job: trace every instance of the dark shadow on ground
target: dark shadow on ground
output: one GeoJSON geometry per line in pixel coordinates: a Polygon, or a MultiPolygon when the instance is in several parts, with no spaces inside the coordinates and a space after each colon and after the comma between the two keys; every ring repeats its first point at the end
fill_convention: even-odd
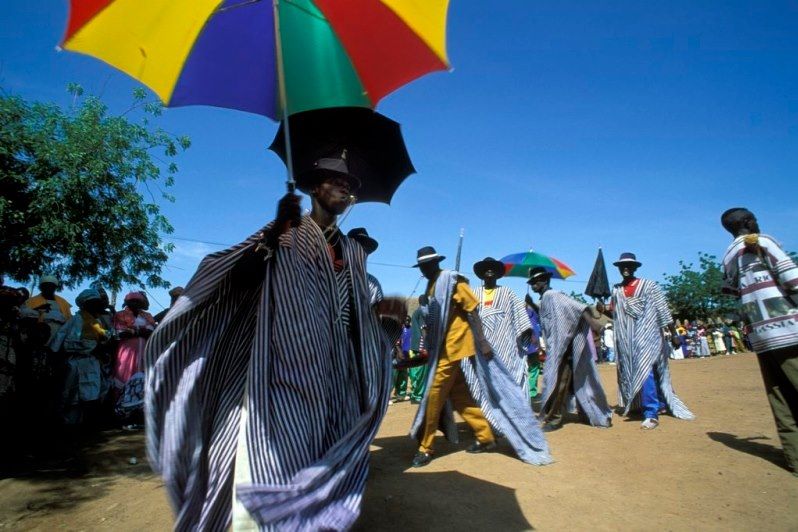
{"type": "MultiPolygon", "coordinates": [[[[375,439],[374,446],[380,448],[370,453],[370,472],[360,518],[354,527],[356,531],[471,530],[525,531],[534,529],[522,513],[513,489],[469,476],[456,471],[428,472],[423,468],[414,469],[409,466],[417,447],[408,436],[375,439]]],[[[440,435],[436,440],[436,457],[463,450],[473,441],[468,430],[460,428],[461,443],[457,445],[449,444],[440,435]]],[[[505,445],[500,445],[501,452],[506,452],[505,445]]]]}
{"type": "Polygon", "coordinates": [[[143,431],[129,432],[115,429],[97,432],[71,439],[62,435],[53,434],[47,443],[50,447],[50,453],[20,453],[12,460],[5,460],[0,471],[0,478],[14,478],[23,481],[29,488],[13,493],[4,493],[0,489],[0,498],[6,502],[0,510],[0,522],[6,512],[13,514],[35,514],[60,511],[76,507],[85,502],[96,499],[121,477],[136,478],[152,478],[153,474],[146,459],[143,431]],[[131,464],[131,458],[137,463],[131,464]]]}
{"type": "Polygon", "coordinates": [[[764,436],[741,437],[733,434],[718,432],[706,432],[710,439],[723,444],[732,449],[761,458],[781,468],[789,470],[785,457],[781,448],[769,444],[761,443],[754,440],[771,440],[764,436]]]}

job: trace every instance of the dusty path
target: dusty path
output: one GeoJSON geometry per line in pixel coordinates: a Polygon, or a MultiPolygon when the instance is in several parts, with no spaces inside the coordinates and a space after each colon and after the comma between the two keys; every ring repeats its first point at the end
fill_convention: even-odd
{"type": "MultiPolygon", "coordinates": [[[[685,360],[671,364],[678,394],[699,417],[692,423],[665,417],[656,431],[641,432],[638,422],[615,417],[614,428],[603,430],[571,423],[548,438],[556,463],[542,468],[525,465],[513,457],[509,449],[485,455],[467,455],[463,450],[472,438],[464,431],[462,445],[455,447],[438,438],[439,456],[429,466],[415,471],[408,468],[415,446],[405,435],[415,408],[406,402],[391,407],[373,447],[371,473],[358,530],[563,530],[567,529],[630,530],[798,530],[798,479],[785,470],[754,355],[748,354],[704,360],[685,360]]],[[[108,433],[76,465],[27,477],[0,479],[0,528],[20,530],[169,530],[172,519],[161,484],[143,463],[142,435],[108,433]],[[129,465],[130,456],[137,456],[139,464],[129,465]]],[[[614,367],[604,366],[599,370],[612,404],[616,393],[614,367]]]]}

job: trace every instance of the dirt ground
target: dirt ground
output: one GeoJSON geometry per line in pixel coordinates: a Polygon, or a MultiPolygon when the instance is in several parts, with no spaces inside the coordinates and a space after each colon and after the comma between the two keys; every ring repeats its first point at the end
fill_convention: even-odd
{"type": "MultiPolygon", "coordinates": [[[[615,417],[612,429],[596,429],[573,422],[548,437],[555,463],[544,467],[527,466],[515,458],[505,443],[498,452],[469,456],[463,449],[473,440],[463,425],[463,443],[455,447],[439,437],[436,460],[423,469],[408,468],[415,447],[406,435],[415,407],[406,402],[391,406],[372,448],[371,470],[358,530],[560,530],[567,529],[622,530],[798,530],[798,479],[786,471],[754,355],[748,354],[702,360],[685,360],[671,363],[676,392],[698,417],[690,422],[664,417],[656,431],[641,431],[639,421],[615,417]]],[[[20,530],[164,530],[171,528],[171,517],[161,481],[150,473],[144,457],[142,433],[103,432],[99,440],[87,448],[77,463],[0,480],[0,528],[20,530]]],[[[603,366],[599,369],[609,398],[616,398],[615,367],[603,366]]]]}

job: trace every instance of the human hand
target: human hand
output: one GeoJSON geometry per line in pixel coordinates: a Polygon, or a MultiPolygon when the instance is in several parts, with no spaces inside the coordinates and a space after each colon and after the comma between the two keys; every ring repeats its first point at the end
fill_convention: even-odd
{"type": "Polygon", "coordinates": [[[487,360],[491,360],[493,357],[493,352],[492,348],[489,343],[485,341],[480,343],[480,354],[487,360]]]}
{"type": "Polygon", "coordinates": [[[301,208],[301,198],[299,195],[289,192],[282,197],[278,202],[277,207],[276,216],[272,226],[265,236],[266,245],[271,248],[276,248],[279,237],[291,227],[295,227],[299,225],[302,213],[301,208]]]}

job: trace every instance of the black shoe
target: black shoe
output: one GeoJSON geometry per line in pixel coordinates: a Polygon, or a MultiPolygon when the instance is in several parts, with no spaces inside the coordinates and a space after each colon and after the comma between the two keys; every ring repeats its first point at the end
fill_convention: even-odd
{"type": "Polygon", "coordinates": [[[542,428],[542,431],[546,433],[552,432],[558,430],[562,428],[562,424],[554,425],[550,423],[545,423],[542,428]]]}
{"type": "Polygon", "coordinates": [[[473,454],[486,452],[494,450],[496,447],[496,442],[483,443],[476,441],[468,448],[466,450],[467,453],[471,453],[473,454]]]}
{"type": "Polygon", "coordinates": [[[420,404],[421,401],[416,399],[412,399],[411,397],[410,403],[414,405],[416,405],[420,404]]]}
{"type": "Polygon", "coordinates": [[[416,468],[422,467],[430,463],[432,459],[432,454],[424,452],[418,451],[415,455],[410,466],[416,468]]]}

